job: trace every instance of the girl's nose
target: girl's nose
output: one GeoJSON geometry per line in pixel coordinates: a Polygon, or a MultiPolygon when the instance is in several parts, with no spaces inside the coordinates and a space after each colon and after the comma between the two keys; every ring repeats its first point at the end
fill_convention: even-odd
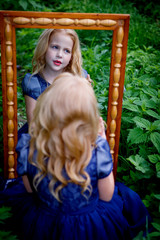
{"type": "Polygon", "coordinates": [[[60,57],[62,57],[62,49],[59,49],[57,52],[57,56],[60,57]]]}

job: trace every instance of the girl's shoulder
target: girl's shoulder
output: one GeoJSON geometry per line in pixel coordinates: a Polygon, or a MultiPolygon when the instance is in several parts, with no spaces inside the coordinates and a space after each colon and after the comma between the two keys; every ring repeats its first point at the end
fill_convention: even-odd
{"type": "Polygon", "coordinates": [[[105,138],[100,136],[99,134],[96,140],[96,149],[101,150],[108,152],[110,152],[110,149],[107,139],[105,139],[105,138]]]}
{"type": "Polygon", "coordinates": [[[39,83],[41,80],[40,76],[37,74],[31,75],[33,74],[28,73],[26,74],[25,75],[22,81],[22,88],[33,88],[37,85],[39,85],[39,83]]]}
{"type": "Polygon", "coordinates": [[[110,152],[110,148],[108,143],[106,139],[105,139],[100,136],[99,135],[96,141],[96,150],[97,166],[97,170],[98,178],[102,178],[106,177],[110,174],[113,169],[113,163],[112,156],[110,152]]]}
{"type": "Polygon", "coordinates": [[[35,99],[36,100],[42,92],[41,86],[42,86],[41,82],[43,79],[38,75],[40,74],[35,74],[33,75],[29,73],[27,73],[24,77],[22,81],[22,88],[23,94],[35,99]]]}

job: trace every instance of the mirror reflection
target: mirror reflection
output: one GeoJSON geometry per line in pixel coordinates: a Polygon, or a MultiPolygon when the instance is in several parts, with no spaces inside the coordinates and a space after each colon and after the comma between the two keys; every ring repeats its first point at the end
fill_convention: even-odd
{"type": "MultiPolygon", "coordinates": [[[[79,38],[82,57],[83,62],[82,66],[86,73],[87,72],[92,80],[93,80],[92,84],[97,97],[101,114],[104,120],[106,120],[107,112],[107,105],[109,81],[110,71],[111,49],[112,45],[112,31],[92,30],[75,30],[79,38]]],[[[32,75],[32,59],[34,55],[34,51],[38,43],[39,37],[45,29],[16,29],[16,34],[17,68],[17,87],[18,109],[18,129],[20,129],[27,121],[26,109],[25,105],[25,101],[22,89],[22,81],[27,73],[32,75]]]]}

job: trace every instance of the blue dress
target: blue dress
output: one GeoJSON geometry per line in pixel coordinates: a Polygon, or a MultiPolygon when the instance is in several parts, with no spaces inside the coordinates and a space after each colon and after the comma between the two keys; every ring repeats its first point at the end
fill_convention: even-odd
{"type": "MultiPolygon", "coordinates": [[[[27,73],[23,79],[22,82],[22,87],[23,95],[26,95],[34,99],[35,100],[39,99],[38,98],[45,90],[50,84],[51,83],[46,82],[46,80],[41,77],[38,73],[32,76],[30,73],[27,73]]],[[[28,133],[28,123],[26,122],[18,131],[18,139],[20,139],[22,133],[28,133]]]]}
{"type": "MultiPolygon", "coordinates": [[[[141,231],[145,231],[147,217],[150,223],[150,217],[146,209],[139,196],[133,191],[121,183],[116,183],[116,185],[112,200],[108,202],[103,201],[99,199],[97,184],[98,180],[106,177],[111,173],[113,166],[112,159],[107,141],[101,137],[98,137],[96,143],[96,147],[92,152],[92,157],[86,169],[87,172],[90,176],[93,190],[91,196],[87,198],[82,195],[80,186],[70,183],[62,189],[60,197],[63,203],[59,202],[53,197],[48,188],[49,180],[49,176],[47,176],[42,180],[38,186],[38,191],[35,191],[32,182],[37,170],[35,166],[31,165],[28,161],[30,134],[23,134],[17,145],[18,159],[17,171],[20,176],[27,174],[34,193],[27,193],[21,180],[21,178],[19,178],[0,194],[0,204],[11,205],[13,214],[11,224],[19,235],[20,239],[27,240],[82,240],[127,240],[132,239],[141,231]]],[[[65,170],[62,174],[66,175],[65,170]]]]}
{"type": "MultiPolygon", "coordinates": [[[[43,93],[48,86],[50,86],[50,82],[49,84],[45,79],[42,78],[40,74],[31,75],[30,73],[27,73],[23,79],[22,82],[22,89],[23,95],[26,95],[34,99],[35,100],[37,100],[39,96],[43,93]]],[[[28,133],[28,123],[26,122],[18,131],[18,139],[20,139],[22,133],[28,133]]],[[[84,69],[82,69],[82,75],[86,78],[88,74],[86,70],[84,69]]]]}

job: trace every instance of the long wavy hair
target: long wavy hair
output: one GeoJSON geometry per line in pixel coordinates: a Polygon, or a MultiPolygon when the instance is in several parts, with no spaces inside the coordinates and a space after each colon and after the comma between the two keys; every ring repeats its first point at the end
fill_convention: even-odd
{"type": "Polygon", "coordinates": [[[80,45],[79,39],[77,34],[74,30],[70,29],[47,29],[43,31],[43,32],[40,36],[36,47],[34,53],[33,59],[32,60],[32,64],[33,68],[32,70],[33,74],[31,75],[38,73],[38,72],[42,72],[45,67],[46,63],[45,59],[45,55],[48,48],[51,37],[53,35],[57,33],[64,33],[69,36],[70,36],[73,42],[72,54],[71,59],[69,63],[64,70],[64,72],[69,72],[73,74],[78,74],[76,75],[82,76],[82,59],[80,45]]]}
{"type": "Polygon", "coordinates": [[[80,185],[82,188],[82,194],[85,194],[86,189],[91,193],[92,189],[89,176],[85,169],[91,158],[92,147],[94,146],[97,137],[99,124],[99,114],[97,106],[97,101],[93,89],[86,79],[69,73],[62,73],[56,78],[51,86],[47,88],[45,92],[39,97],[33,114],[33,118],[30,127],[29,132],[31,136],[30,146],[29,161],[36,165],[38,169],[38,173],[34,178],[33,184],[36,188],[42,179],[47,175],[51,178],[49,185],[50,192],[60,201],[59,194],[60,190],[70,182],[80,185]],[[37,153],[36,161],[32,159],[36,149],[37,153]],[[66,170],[67,178],[63,175],[66,170]],[[59,181],[58,188],[55,184],[59,181]]]}

